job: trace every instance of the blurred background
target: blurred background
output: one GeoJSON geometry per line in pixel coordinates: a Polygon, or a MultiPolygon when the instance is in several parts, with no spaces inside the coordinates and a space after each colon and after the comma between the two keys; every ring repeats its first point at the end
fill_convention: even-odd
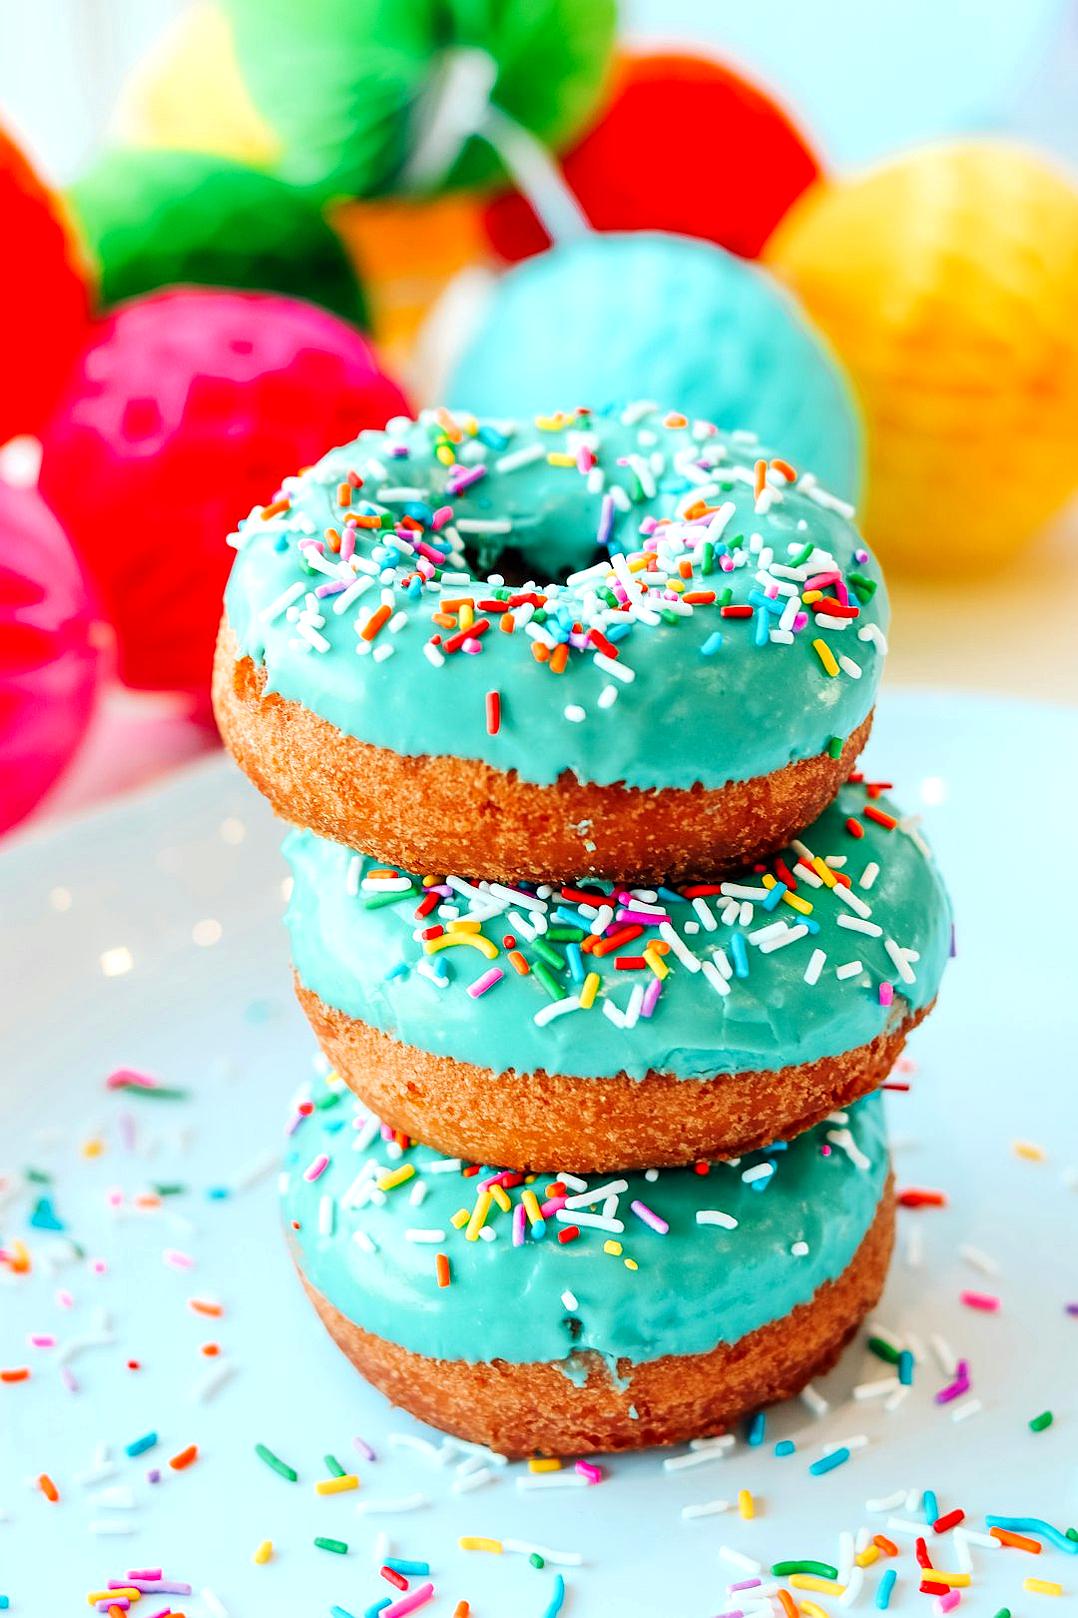
{"type": "Polygon", "coordinates": [[[288,473],[364,427],[435,400],[497,416],[644,395],[760,436],[855,503],[888,572],[895,606],[889,681],[1076,702],[1078,587],[1078,8],[1068,0],[906,0],[900,5],[764,0],[375,0],[38,0],[0,9],[0,304],[0,829],[86,805],[139,784],[216,745],[207,703],[210,654],[232,527],[288,473]]]}

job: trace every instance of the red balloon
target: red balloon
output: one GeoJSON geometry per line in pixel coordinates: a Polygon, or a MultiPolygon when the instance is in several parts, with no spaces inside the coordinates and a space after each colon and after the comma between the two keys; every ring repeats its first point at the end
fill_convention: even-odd
{"type": "Polygon", "coordinates": [[[16,434],[38,432],[55,402],[84,343],[90,318],[89,291],[73,233],[68,229],[61,208],[9,136],[0,129],[0,218],[3,222],[4,250],[0,257],[0,317],[3,323],[3,344],[0,362],[0,445],[16,434]]]}
{"type": "Polygon", "coordinates": [[[254,505],[269,502],[283,479],[337,445],[409,408],[401,390],[381,369],[370,344],[357,330],[322,308],[280,295],[182,288],[132,300],[99,324],[43,436],[40,489],[71,534],[117,629],[120,678],[136,688],[185,691],[207,699],[214,638],[223,589],[233,555],[225,540],[254,505]]]}
{"type": "Polygon", "coordinates": [[[34,490],[15,488],[0,481],[0,830],[25,817],[61,772],[82,739],[91,716],[102,667],[102,647],[107,641],[89,582],[58,521],[34,490]]]}
{"type": "MultiPolygon", "coordinates": [[[[564,177],[594,229],[601,231],[656,230],[708,239],[741,256],[753,258],[790,205],[819,174],[818,160],[788,115],[767,93],[718,61],[682,53],[623,55],[615,69],[611,96],[598,123],[561,159],[564,177]]],[[[511,263],[549,248],[551,240],[524,197],[513,190],[494,199],[483,212],[490,244],[504,261],[511,263]]]]}

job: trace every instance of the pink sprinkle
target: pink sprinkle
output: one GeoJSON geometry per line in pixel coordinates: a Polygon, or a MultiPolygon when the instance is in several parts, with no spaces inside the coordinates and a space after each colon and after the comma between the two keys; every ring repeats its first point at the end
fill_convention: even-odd
{"type": "Polygon", "coordinates": [[[342,535],[340,547],[340,555],[343,561],[349,561],[353,556],[355,549],[355,526],[346,524],[342,535]]]}
{"type": "Polygon", "coordinates": [[[475,637],[468,637],[462,644],[460,649],[469,655],[475,655],[481,653],[482,649],[482,641],[475,637]]]}
{"type": "Polygon", "coordinates": [[[106,1088],[112,1089],[123,1088],[133,1088],[154,1089],[160,1087],[161,1081],[145,1072],[129,1068],[120,1068],[113,1071],[106,1079],[106,1088]]]}
{"type": "Polygon", "coordinates": [[[435,531],[439,531],[453,518],[454,512],[452,505],[446,504],[434,510],[431,525],[435,531]]]}
{"type": "Polygon", "coordinates": [[[587,1478],[590,1484],[597,1484],[602,1481],[603,1475],[601,1468],[597,1465],[588,1462],[584,1460],[576,1460],[574,1470],[587,1478]]]}
{"type": "Polygon", "coordinates": [[[192,1256],[178,1249],[165,1249],[162,1254],[163,1262],[168,1266],[178,1270],[192,1270],[195,1266],[195,1260],[192,1256]]]}
{"type": "Polygon", "coordinates": [[[431,1600],[434,1594],[434,1587],[432,1583],[427,1583],[419,1587],[401,1600],[383,1609],[381,1618],[404,1618],[431,1600]]]}
{"type": "Polygon", "coordinates": [[[304,1172],[304,1179],[308,1182],[313,1183],[321,1177],[329,1166],[330,1160],[328,1154],[322,1153],[316,1156],[304,1172]]]}
{"type": "Polygon", "coordinates": [[[563,1196],[550,1198],[540,1205],[540,1211],[543,1218],[546,1219],[551,1218],[558,1210],[566,1205],[567,1198],[563,1196]]]}
{"type": "Polygon", "coordinates": [[[74,1305],[73,1295],[65,1289],[61,1289],[56,1294],[56,1301],[58,1306],[67,1309],[71,1309],[74,1305]]]}
{"type": "Polygon", "coordinates": [[[50,1334],[30,1334],[28,1340],[31,1346],[41,1349],[50,1349],[56,1347],[56,1337],[50,1334]]]}
{"type": "Polygon", "coordinates": [[[959,1603],[961,1599],[960,1589],[952,1588],[944,1595],[937,1597],[934,1602],[934,1610],[940,1614],[946,1614],[952,1611],[959,1603]]]}
{"type": "Polygon", "coordinates": [[[122,1206],[124,1199],[123,1190],[117,1187],[112,1187],[106,1193],[106,1202],[109,1207],[115,1209],[122,1206]]]}
{"type": "Polygon", "coordinates": [[[998,1312],[1001,1306],[1001,1300],[998,1296],[964,1290],[960,1295],[960,1300],[965,1306],[984,1312],[998,1312]]]}
{"type": "Polygon", "coordinates": [[[588,445],[582,444],[577,451],[576,464],[579,471],[584,474],[590,471],[596,463],[596,457],[588,445]]]}
{"type": "Polygon", "coordinates": [[[139,1569],[129,1570],[127,1577],[128,1581],[139,1580],[153,1581],[160,1580],[163,1576],[163,1571],[160,1567],[150,1569],[139,1569]]]}
{"type": "Polygon", "coordinates": [[[318,598],[323,598],[341,593],[348,587],[347,582],[343,580],[337,581],[327,581],[315,587],[314,595],[318,598]]]}
{"type": "Polygon", "coordinates": [[[885,1007],[889,1006],[893,1003],[894,991],[892,983],[884,981],[879,984],[879,1004],[885,1007]]]}
{"type": "Polygon", "coordinates": [[[669,1230],[669,1224],[657,1214],[648,1206],[638,1199],[634,1199],[630,1205],[632,1211],[645,1223],[657,1232],[665,1235],[669,1230]]]}
{"type": "Polygon", "coordinates": [[[647,986],[641,1003],[640,1014],[645,1019],[651,1017],[656,1007],[662,992],[662,981],[656,977],[647,986]]]}
{"type": "Polygon", "coordinates": [[[523,1204],[519,1202],[514,1205],[512,1217],[512,1245],[517,1246],[525,1245],[525,1228],[526,1212],[523,1204]]]}
{"type": "Polygon", "coordinates": [[[90,1260],[90,1267],[93,1274],[101,1276],[107,1273],[108,1269],[107,1262],[100,1258],[90,1260]]]}
{"type": "Polygon", "coordinates": [[[736,1593],[748,1589],[759,1587],[762,1582],[759,1578],[754,1578],[728,1585],[728,1593],[736,1593]]]}
{"type": "Polygon", "coordinates": [[[478,999],[505,977],[503,971],[496,967],[492,967],[467,986],[467,994],[474,999],[478,999]]]}

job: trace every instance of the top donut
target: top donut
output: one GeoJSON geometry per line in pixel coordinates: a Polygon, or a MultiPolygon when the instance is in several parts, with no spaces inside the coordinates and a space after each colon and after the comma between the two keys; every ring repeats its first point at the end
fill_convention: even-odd
{"type": "Polygon", "coordinates": [[[507,881],[600,877],[641,881],[712,875],[779,848],[831,801],[866,739],[885,652],[889,608],[880,570],[853,524],[851,508],[753,438],[643,402],[608,411],[571,410],[517,424],[431,409],[332,451],[239,525],[215,667],[214,704],[226,745],[282,816],[408,870],[457,869],[507,881]]]}

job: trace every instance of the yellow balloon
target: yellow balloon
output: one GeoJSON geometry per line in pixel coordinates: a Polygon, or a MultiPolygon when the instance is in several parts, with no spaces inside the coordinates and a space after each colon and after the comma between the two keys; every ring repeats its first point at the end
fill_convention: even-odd
{"type": "Polygon", "coordinates": [[[121,92],[113,123],[113,134],[130,145],[211,152],[257,167],[273,165],[281,151],[277,137],[258,113],[239,74],[229,22],[210,0],[199,0],[172,23],[135,70],[121,92]]]}
{"type": "Polygon", "coordinates": [[[983,140],[923,148],[844,181],[821,182],[796,203],[767,244],[763,257],[797,293],[844,363],[864,406],[868,443],[867,499],[860,516],[867,536],[891,565],[924,571],[957,572],[974,562],[996,564],[1017,553],[1078,487],[1078,190],[1044,158],[1012,144],[983,140]]]}

